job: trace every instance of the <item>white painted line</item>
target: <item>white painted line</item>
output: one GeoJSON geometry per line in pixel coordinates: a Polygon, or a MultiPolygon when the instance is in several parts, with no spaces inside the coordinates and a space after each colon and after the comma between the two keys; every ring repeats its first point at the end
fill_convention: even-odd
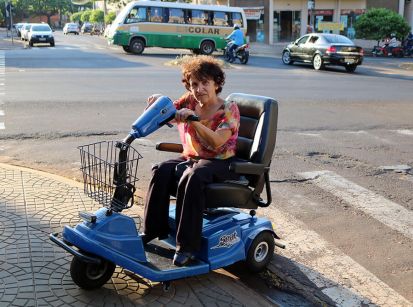
{"type": "Polygon", "coordinates": [[[393,142],[388,140],[387,139],[376,136],[368,132],[361,130],[357,131],[350,131],[344,132],[348,134],[361,135],[365,135],[370,137],[376,140],[383,142],[387,144],[393,144],[393,142]]]}
{"type": "Polygon", "coordinates": [[[3,110],[0,110],[0,116],[4,116],[5,114],[3,110]]]}
{"type": "Polygon", "coordinates": [[[402,129],[400,130],[396,130],[397,133],[405,135],[413,136],[413,130],[406,129],[402,129]]]}
{"type": "Polygon", "coordinates": [[[0,130],[4,130],[5,128],[5,124],[2,122],[0,122],[0,130]]]}
{"type": "MultiPolygon", "coordinates": [[[[331,298],[339,306],[413,306],[409,301],[339,249],[332,244],[326,241],[319,235],[310,229],[302,222],[284,211],[277,209],[273,205],[259,212],[270,211],[267,215],[274,216],[275,231],[282,237],[287,246],[285,250],[277,249],[277,253],[293,261],[308,278],[312,282],[318,286],[324,294],[331,298]]],[[[290,193],[281,189],[277,189],[275,198],[282,202],[298,207],[317,206],[312,200],[300,195],[290,193]]],[[[271,262],[270,266],[278,264],[271,262]]]]}
{"type": "Polygon", "coordinates": [[[300,132],[296,133],[299,135],[313,137],[321,138],[322,136],[321,134],[317,133],[298,133],[300,132]]]}
{"type": "Polygon", "coordinates": [[[312,172],[307,172],[299,173],[299,175],[307,179],[313,179],[313,183],[321,188],[342,199],[356,208],[363,211],[382,223],[406,236],[411,239],[413,239],[413,212],[375,193],[352,182],[342,177],[331,171],[316,171],[312,172]]]}
{"type": "Polygon", "coordinates": [[[413,168],[408,165],[393,165],[389,166],[380,166],[379,169],[386,171],[393,171],[397,173],[405,173],[411,170],[413,168]]]}

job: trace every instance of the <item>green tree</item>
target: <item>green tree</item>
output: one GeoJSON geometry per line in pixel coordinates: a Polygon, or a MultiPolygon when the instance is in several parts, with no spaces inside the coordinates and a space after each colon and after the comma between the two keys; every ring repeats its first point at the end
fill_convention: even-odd
{"type": "Polygon", "coordinates": [[[104,21],[104,12],[101,10],[93,10],[90,15],[89,21],[93,23],[103,23],[104,21]]]}
{"type": "Polygon", "coordinates": [[[86,11],[83,11],[81,16],[81,20],[84,24],[84,22],[89,22],[90,20],[90,16],[92,12],[92,10],[85,10],[86,11]]]}
{"type": "Polygon", "coordinates": [[[109,13],[105,15],[105,24],[111,24],[116,17],[116,13],[114,12],[109,12],[109,13]]]}
{"type": "Polygon", "coordinates": [[[30,4],[26,8],[30,15],[39,16],[47,16],[48,21],[49,25],[51,16],[55,15],[60,13],[60,17],[63,14],[72,10],[72,5],[70,0],[38,0],[34,1],[26,0],[13,0],[16,1],[23,1],[30,4]]]}
{"type": "Polygon", "coordinates": [[[383,8],[375,8],[370,10],[366,13],[362,15],[357,19],[355,24],[356,36],[357,38],[378,40],[378,42],[382,39],[386,37],[390,37],[393,32],[400,41],[405,38],[409,32],[410,28],[409,24],[404,20],[402,16],[390,10],[383,8]]]}
{"type": "Polygon", "coordinates": [[[77,13],[73,13],[70,17],[70,20],[73,22],[78,22],[78,24],[81,20],[81,17],[83,13],[84,12],[75,12],[77,13]]]}

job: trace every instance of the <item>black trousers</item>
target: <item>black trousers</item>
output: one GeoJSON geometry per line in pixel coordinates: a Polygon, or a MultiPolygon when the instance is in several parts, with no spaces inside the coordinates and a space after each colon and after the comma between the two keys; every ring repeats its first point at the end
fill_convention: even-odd
{"type": "Polygon", "coordinates": [[[144,222],[144,230],[145,234],[156,237],[165,237],[169,231],[168,220],[170,195],[176,195],[176,227],[177,235],[176,239],[177,247],[177,251],[195,252],[200,250],[203,216],[203,212],[206,207],[205,202],[205,186],[210,183],[215,182],[221,182],[227,180],[235,180],[240,177],[229,170],[229,165],[237,158],[232,158],[224,160],[211,159],[211,160],[206,159],[194,160],[192,164],[185,170],[177,183],[177,178],[175,174],[176,165],[185,161],[185,158],[181,157],[180,158],[169,160],[156,165],[152,169],[152,175],[146,199],[144,222]]]}

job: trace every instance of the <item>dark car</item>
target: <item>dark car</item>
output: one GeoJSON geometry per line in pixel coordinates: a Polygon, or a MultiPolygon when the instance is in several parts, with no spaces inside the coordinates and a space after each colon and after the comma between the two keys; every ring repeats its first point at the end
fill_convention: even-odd
{"type": "Polygon", "coordinates": [[[318,70],[323,69],[325,65],[337,65],[344,66],[348,72],[353,72],[356,70],[357,66],[362,64],[364,52],[362,48],[354,44],[351,40],[344,36],[335,34],[312,33],[303,36],[290,44],[283,50],[282,56],[282,60],[284,64],[290,65],[296,62],[312,63],[314,69],[318,70]]]}
{"type": "Polygon", "coordinates": [[[81,32],[82,34],[86,33],[90,33],[92,30],[93,25],[90,23],[85,22],[82,26],[81,28],[81,32]]]}

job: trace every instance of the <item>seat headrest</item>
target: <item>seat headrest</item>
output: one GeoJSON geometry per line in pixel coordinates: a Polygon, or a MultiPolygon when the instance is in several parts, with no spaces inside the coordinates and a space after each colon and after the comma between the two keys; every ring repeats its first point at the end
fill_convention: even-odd
{"type": "Polygon", "coordinates": [[[278,106],[277,102],[273,99],[269,97],[252,95],[240,93],[234,93],[227,96],[227,101],[233,101],[237,103],[240,113],[240,124],[239,135],[237,145],[237,156],[255,163],[263,163],[269,165],[275,145],[277,128],[278,106]]]}

